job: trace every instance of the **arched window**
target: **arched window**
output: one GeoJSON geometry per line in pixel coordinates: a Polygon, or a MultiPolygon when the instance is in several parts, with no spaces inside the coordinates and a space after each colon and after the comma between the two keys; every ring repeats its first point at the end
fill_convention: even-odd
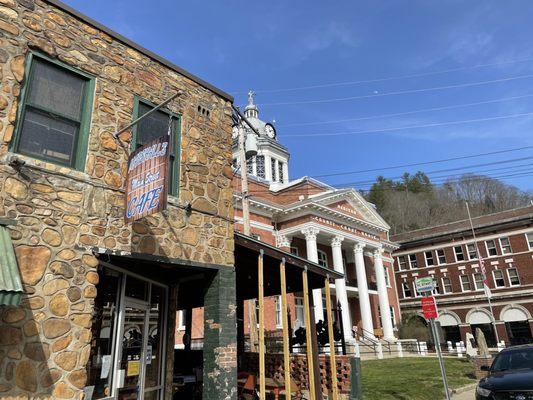
{"type": "Polygon", "coordinates": [[[318,264],[322,266],[327,268],[328,266],[327,256],[325,252],[321,250],[317,250],[318,256],[318,264]]]}

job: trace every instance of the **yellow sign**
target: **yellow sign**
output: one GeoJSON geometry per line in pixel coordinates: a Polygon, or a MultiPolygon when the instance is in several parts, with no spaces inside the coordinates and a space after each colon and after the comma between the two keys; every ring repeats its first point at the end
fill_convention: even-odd
{"type": "Polygon", "coordinates": [[[132,376],[136,376],[140,374],[140,361],[138,360],[136,361],[128,361],[127,366],[127,375],[128,377],[132,376]]]}

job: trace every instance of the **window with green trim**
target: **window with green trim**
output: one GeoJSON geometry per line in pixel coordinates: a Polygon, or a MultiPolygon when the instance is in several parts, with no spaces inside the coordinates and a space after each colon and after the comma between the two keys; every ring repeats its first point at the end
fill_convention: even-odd
{"type": "Polygon", "coordinates": [[[30,52],[28,57],[25,81],[17,126],[17,131],[12,148],[15,152],[58,164],[82,170],[85,164],[94,86],[93,78],[59,62],[30,52]]]}
{"type": "MultiPolygon", "coordinates": [[[[164,109],[159,109],[141,120],[134,128],[132,144],[132,151],[162,136],[170,134],[169,187],[169,194],[174,195],[178,194],[179,183],[180,125],[181,120],[179,116],[164,109]]],[[[153,109],[155,105],[147,101],[137,98],[135,103],[134,114],[134,120],[153,109]]]]}

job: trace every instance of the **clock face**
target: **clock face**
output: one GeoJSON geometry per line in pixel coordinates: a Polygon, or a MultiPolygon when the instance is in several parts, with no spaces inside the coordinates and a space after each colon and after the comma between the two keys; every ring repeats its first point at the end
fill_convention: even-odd
{"type": "Polygon", "coordinates": [[[266,124],[265,126],[265,130],[268,137],[273,138],[275,138],[276,134],[276,132],[274,128],[271,124],[266,124]]]}
{"type": "Polygon", "coordinates": [[[235,139],[237,138],[239,133],[239,129],[237,125],[235,125],[234,127],[233,125],[232,132],[232,138],[235,139]]]}

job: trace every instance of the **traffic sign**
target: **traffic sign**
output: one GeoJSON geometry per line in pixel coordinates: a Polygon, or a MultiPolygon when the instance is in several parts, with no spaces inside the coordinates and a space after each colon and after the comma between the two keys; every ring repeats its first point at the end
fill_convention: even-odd
{"type": "Polygon", "coordinates": [[[426,292],[431,292],[433,291],[435,287],[435,283],[432,277],[422,277],[424,278],[419,278],[415,280],[415,287],[417,292],[421,294],[425,293],[426,292]]]}
{"type": "Polygon", "coordinates": [[[422,298],[422,310],[425,318],[428,319],[437,319],[438,317],[437,306],[436,308],[435,298],[431,296],[427,297],[422,298]]]}

